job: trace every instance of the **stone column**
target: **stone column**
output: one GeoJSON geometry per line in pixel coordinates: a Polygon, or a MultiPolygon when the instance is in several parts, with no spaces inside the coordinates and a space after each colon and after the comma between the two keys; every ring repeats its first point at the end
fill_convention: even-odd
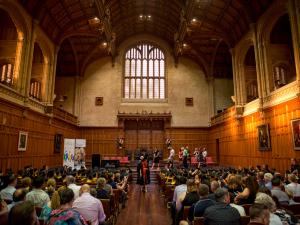
{"type": "Polygon", "coordinates": [[[206,79],[208,86],[208,95],[210,99],[209,110],[208,108],[209,112],[208,114],[209,116],[208,120],[210,121],[211,119],[215,114],[215,100],[214,83],[214,77],[210,76],[206,78],[206,79]]]}
{"type": "Polygon", "coordinates": [[[80,76],[77,76],[73,79],[75,79],[74,92],[74,96],[73,109],[73,113],[75,116],[79,116],[80,110],[81,110],[80,106],[81,106],[80,102],[81,94],[81,80],[80,76]]]}

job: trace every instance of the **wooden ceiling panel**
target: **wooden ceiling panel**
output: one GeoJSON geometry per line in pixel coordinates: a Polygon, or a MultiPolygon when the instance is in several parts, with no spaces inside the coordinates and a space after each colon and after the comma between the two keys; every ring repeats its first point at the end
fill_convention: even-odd
{"type": "MultiPolygon", "coordinates": [[[[18,0],[24,7],[36,20],[40,21],[40,26],[55,43],[60,44],[63,39],[67,36],[61,47],[61,54],[65,54],[65,62],[63,57],[60,58],[62,64],[64,62],[68,65],[74,63],[77,67],[81,65],[86,66],[86,60],[91,60],[108,55],[108,51],[99,47],[103,41],[110,41],[112,33],[114,34],[116,47],[127,38],[137,34],[150,34],[159,37],[168,42],[171,46],[175,46],[174,36],[179,30],[181,22],[181,13],[186,21],[187,29],[181,41],[190,44],[189,48],[184,49],[182,54],[190,57],[194,57],[196,61],[200,63],[199,57],[205,57],[204,61],[210,62],[212,60],[216,60],[215,65],[221,69],[215,74],[223,74],[227,69],[223,67],[231,61],[230,57],[229,48],[233,47],[248,30],[251,23],[255,23],[262,14],[271,5],[274,0],[18,0]],[[88,22],[95,17],[99,17],[99,23],[95,25],[88,22]],[[140,14],[146,16],[151,15],[151,19],[142,21],[139,18],[140,14]],[[192,22],[193,17],[197,19],[197,22],[192,22]],[[92,56],[89,56],[92,50],[94,50],[92,56]],[[223,46],[225,42],[227,47],[223,46]]],[[[80,73],[80,68],[75,71],[70,71],[69,74],[80,73]]],[[[231,65],[228,65],[227,71],[231,70],[231,65]]]]}

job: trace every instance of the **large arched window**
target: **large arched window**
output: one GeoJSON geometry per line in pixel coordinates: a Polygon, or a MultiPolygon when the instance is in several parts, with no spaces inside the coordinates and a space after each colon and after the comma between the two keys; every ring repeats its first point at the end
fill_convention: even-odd
{"type": "Polygon", "coordinates": [[[126,51],[125,60],[123,97],[126,99],[165,99],[165,84],[166,86],[165,77],[165,57],[163,52],[158,48],[149,44],[141,44],[126,51]]]}

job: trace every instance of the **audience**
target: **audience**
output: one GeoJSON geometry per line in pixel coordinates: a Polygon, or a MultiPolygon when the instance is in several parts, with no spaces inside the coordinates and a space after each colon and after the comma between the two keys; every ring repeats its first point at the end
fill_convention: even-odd
{"type": "Polygon", "coordinates": [[[247,224],[249,225],[269,225],[270,221],[270,213],[268,207],[262,204],[256,204],[256,203],[251,206],[249,211],[250,219],[250,223],[247,224]]]}
{"type": "Polygon", "coordinates": [[[189,211],[189,215],[188,217],[189,221],[193,221],[194,217],[202,217],[206,209],[207,208],[215,204],[215,201],[211,199],[208,198],[209,191],[209,187],[205,184],[200,184],[199,189],[199,198],[201,199],[194,204],[193,204],[189,211]]]}
{"type": "Polygon", "coordinates": [[[271,182],[273,178],[273,175],[270,173],[265,173],[264,175],[265,187],[266,187],[270,190],[272,190],[272,182],[271,182]]]}
{"type": "Polygon", "coordinates": [[[35,208],[32,202],[28,201],[25,201],[18,204],[17,204],[13,207],[12,208],[9,214],[9,225],[32,225],[39,224],[38,221],[36,214],[35,208]]]}
{"type": "Polygon", "coordinates": [[[272,188],[271,192],[272,196],[276,196],[280,204],[284,204],[288,205],[289,203],[289,198],[287,194],[283,191],[281,189],[281,181],[279,177],[274,177],[272,180],[272,188]]]}
{"type": "Polygon", "coordinates": [[[298,180],[296,175],[294,174],[289,174],[288,176],[288,180],[290,183],[286,185],[286,187],[285,188],[291,191],[294,197],[295,196],[300,196],[300,184],[298,184],[298,180]]]}
{"type": "Polygon", "coordinates": [[[104,222],[106,217],[103,208],[102,204],[100,200],[90,195],[90,186],[87,184],[85,184],[81,187],[80,192],[80,197],[79,197],[75,200],[73,204],[73,208],[77,210],[85,219],[87,221],[91,222],[91,225],[96,225],[105,223],[104,222]]]}
{"type": "Polygon", "coordinates": [[[70,175],[71,176],[67,176],[66,179],[66,183],[68,188],[72,190],[73,190],[75,198],[76,200],[79,196],[79,193],[81,186],[75,184],[75,179],[74,177],[70,175]]]}
{"type": "Polygon", "coordinates": [[[42,189],[44,184],[44,179],[42,176],[38,176],[34,179],[33,184],[33,190],[26,194],[26,200],[32,201],[31,202],[35,205],[33,206],[42,207],[50,201],[49,195],[42,189]]]}
{"type": "Polygon", "coordinates": [[[17,179],[14,175],[10,175],[8,178],[8,183],[7,187],[1,190],[0,194],[2,199],[10,203],[11,202],[13,201],[13,193],[15,192],[16,188],[15,188],[17,184],[17,179]]]}
{"type": "Polygon", "coordinates": [[[72,189],[67,188],[60,193],[60,205],[59,209],[55,210],[52,211],[49,219],[46,223],[46,225],[58,225],[62,224],[73,225],[87,225],[87,224],[84,219],[78,211],[74,209],[72,209],[72,205],[74,200],[74,193],[72,189]]]}
{"type": "Polygon", "coordinates": [[[282,223],[279,217],[273,213],[276,211],[276,205],[272,197],[267,194],[259,192],[256,197],[255,202],[255,203],[264,205],[265,206],[269,209],[270,213],[270,225],[282,225],[282,223]]]}
{"type": "Polygon", "coordinates": [[[206,209],[204,214],[205,220],[205,224],[208,225],[214,225],[218,224],[227,225],[239,225],[240,223],[240,215],[238,211],[234,208],[230,206],[230,196],[227,189],[223,188],[220,188],[215,191],[216,204],[211,206],[206,209]]]}
{"type": "Polygon", "coordinates": [[[27,192],[26,189],[22,188],[21,189],[17,189],[14,193],[13,195],[13,199],[12,203],[7,206],[8,207],[8,211],[10,211],[12,207],[19,203],[23,202],[25,201],[27,192]]]}

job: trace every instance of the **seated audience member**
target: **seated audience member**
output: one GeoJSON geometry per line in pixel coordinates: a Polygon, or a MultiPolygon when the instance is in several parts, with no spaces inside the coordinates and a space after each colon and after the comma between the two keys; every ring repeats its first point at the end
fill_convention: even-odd
{"type": "Polygon", "coordinates": [[[67,176],[66,179],[66,183],[68,188],[72,190],[73,190],[75,198],[76,200],[79,196],[79,193],[81,186],[75,184],[75,178],[72,176],[67,176]]]}
{"type": "Polygon", "coordinates": [[[276,196],[280,204],[289,204],[289,198],[287,194],[283,191],[281,189],[280,184],[281,186],[281,181],[279,177],[274,177],[272,180],[272,188],[271,192],[272,196],[276,196]]]}
{"type": "Polygon", "coordinates": [[[272,182],[271,182],[273,178],[273,175],[270,173],[265,173],[264,175],[265,187],[266,187],[270,190],[272,190],[272,182]]]}
{"type": "Polygon", "coordinates": [[[8,207],[8,211],[10,211],[13,206],[24,201],[25,201],[26,196],[27,192],[26,189],[22,188],[20,189],[18,189],[14,192],[13,197],[13,202],[6,207],[8,207]]]}
{"type": "Polygon", "coordinates": [[[40,176],[39,176],[35,178],[33,182],[33,190],[26,194],[26,200],[27,200],[31,201],[34,205],[35,206],[42,207],[50,201],[50,199],[47,193],[43,190],[42,190],[44,183],[44,178],[40,176]]]}
{"type": "Polygon", "coordinates": [[[180,194],[177,199],[176,202],[176,209],[178,213],[184,206],[191,206],[199,200],[199,196],[197,191],[197,186],[192,178],[187,181],[187,191],[180,194]]]}
{"type": "Polygon", "coordinates": [[[60,224],[69,225],[87,225],[87,224],[84,219],[77,210],[71,208],[74,200],[74,193],[72,189],[67,188],[61,192],[60,195],[60,208],[52,211],[49,219],[46,223],[46,225],[62,225],[60,224]]]}
{"type": "Polygon", "coordinates": [[[290,190],[292,192],[293,196],[300,196],[300,184],[298,184],[298,180],[296,175],[294,174],[289,174],[288,177],[289,182],[290,182],[285,188],[286,190],[290,190]]]}
{"type": "Polygon", "coordinates": [[[100,177],[97,182],[97,186],[96,190],[97,194],[96,197],[99,199],[110,199],[110,196],[111,192],[108,193],[106,189],[105,190],[106,182],[105,178],[100,177]]]}
{"type": "Polygon", "coordinates": [[[50,180],[49,178],[46,184],[46,188],[45,190],[51,199],[52,194],[55,192],[56,185],[56,182],[54,178],[50,178],[50,180]]]}
{"type": "Polygon", "coordinates": [[[73,204],[73,208],[77,210],[84,218],[87,221],[91,222],[91,225],[94,225],[103,224],[105,220],[106,216],[104,212],[102,204],[100,200],[90,195],[90,187],[87,183],[81,187],[80,192],[80,197],[75,200],[73,204]]]}
{"type": "Polygon", "coordinates": [[[13,193],[15,192],[16,188],[15,188],[17,184],[17,179],[13,174],[9,176],[8,180],[8,184],[6,188],[2,189],[0,193],[1,197],[3,200],[12,202],[13,200],[13,193]]]}
{"type": "Polygon", "coordinates": [[[246,178],[244,184],[243,183],[244,188],[243,192],[239,192],[236,197],[235,196],[234,202],[241,205],[242,204],[253,204],[254,201],[259,187],[258,188],[258,184],[256,178],[252,176],[250,176],[246,178]]]}
{"type": "Polygon", "coordinates": [[[269,225],[270,221],[270,212],[267,206],[266,206],[262,204],[254,204],[250,207],[249,211],[250,219],[250,223],[247,224],[249,225],[269,225]]]}
{"type": "Polygon", "coordinates": [[[283,207],[281,207],[281,206],[277,198],[277,197],[274,196],[272,197],[276,205],[276,211],[275,209],[274,214],[278,216],[282,222],[283,224],[288,225],[293,225],[298,223],[298,218],[294,216],[295,215],[291,212],[287,210],[283,207]]]}
{"type": "Polygon", "coordinates": [[[215,200],[215,196],[214,194],[215,192],[220,186],[218,182],[218,181],[215,180],[210,183],[210,188],[211,192],[208,196],[208,198],[213,200],[214,202],[215,200]]]}
{"type": "Polygon", "coordinates": [[[173,202],[176,202],[177,198],[180,194],[185,192],[187,191],[187,187],[186,183],[187,181],[186,177],[182,176],[181,176],[177,178],[178,184],[175,188],[174,191],[173,198],[173,202]]]}
{"type": "Polygon", "coordinates": [[[205,184],[200,184],[199,187],[199,194],[200,200],[194,204],[193,205],[190,209],[189,211],[189,215],[188,217],[189,221],[193,221],[194,219],[194,217],[202,217],[205,211],[205,209],[209,207],[210,206],[215,204],[215,201],[211,199],[208,198],[209,191],[209,187],[205,184]]]}
{"type": "Polygon", "coordinates": [[[65,186],[61,186],[58,190],[53,193],[51,197],[51,201],[50,201],[46,204],[43,207],[39,219],[46,221],[48,220],[52,211],[60,208],[60,196],[62,191],[66,189],[66,187],[65,186]]]}
{"type": "Polygon", "coordinates": [[[259,187],[260,188],[265,187],[264,172],[260,171],[257,173],[257,180],[259,187]]]}
{"type": "Polygon", "coordinates": [[[39,224],[38,221],[36,214],[35,208],[32,202],[28,201],[25,201],[18,204],[17,204],[13,207],[12,208],[9,214],[9,225],[32,225],[39,224]]]}
{"type": "Polygon", "coordinates": [[[243,192],[243,189],[241,185],[238,180],[237,176],[235,175],[229,175],[227,179],[227,184],[225,188],[227,188],[229,193],[230,193],[231,198],[231,202],[232,202],[234,198],[239,194],[237,193],[243,192]]]}
{"type": "Polygon", "coordinates": [[[30,177],[25,177],[21,180],[22,188],[24,188],[27,192],[27,194],[30,190],[31,192],[32,185],[32,181],[30,177]]]}
{"type": "Polygon", "coordinates": [[[282,223],[279,217],[273,213],[276,211],[276,205],[274,201],[270,195],[264,193],[258,192],[256,197],[255,202],[256,204],[260,204],[264,205],[269,208],[270,214],[270,225],[282,225],[282,223]]]}
{"type": "Polygon", "coordinates": [[[239,225],[240,223],[240,215],[238,211],[234,208],[230,206],[230,196],[227,189],[223,188],[220,188],[215,191],[216,204],[211,206],[206,209],[204,214],[205,220],[205,224],[208,225],[222,225],[239,225]]]}

